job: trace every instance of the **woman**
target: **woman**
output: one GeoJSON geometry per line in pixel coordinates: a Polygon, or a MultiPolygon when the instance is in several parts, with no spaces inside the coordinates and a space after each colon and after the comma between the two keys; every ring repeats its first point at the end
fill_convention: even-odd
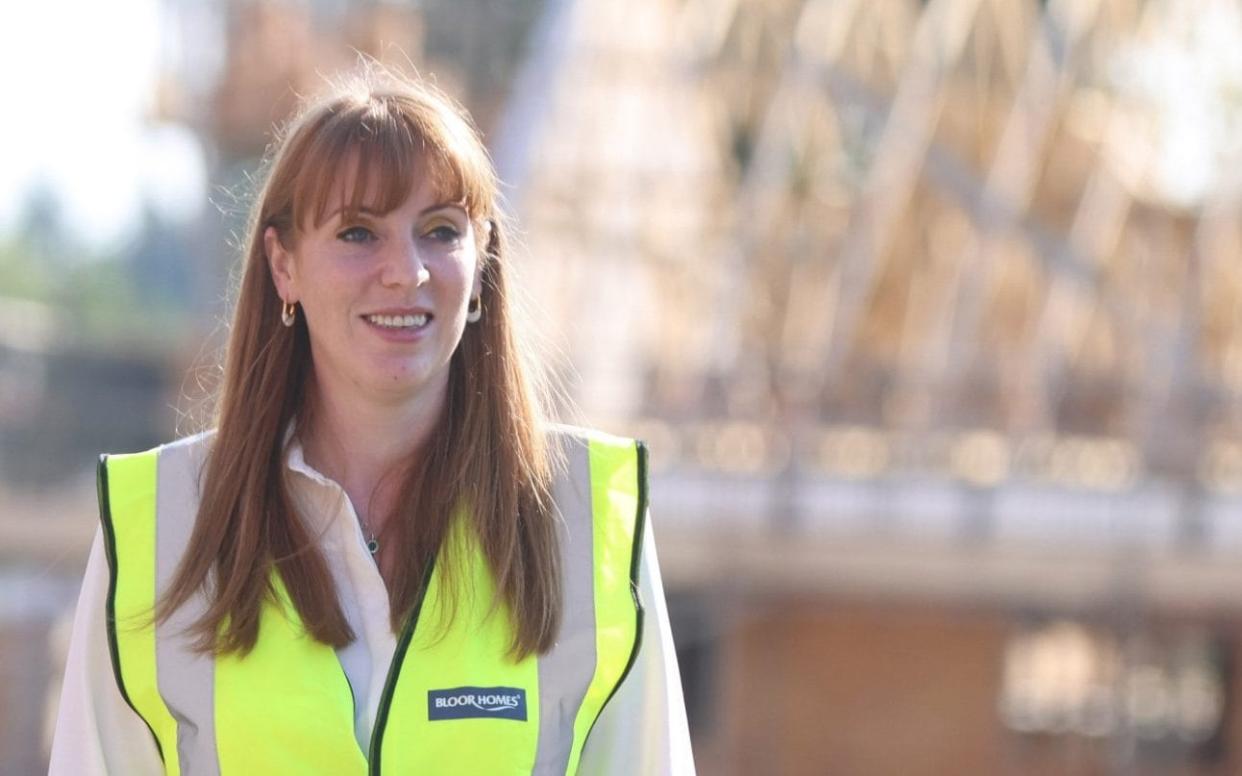
{"type": "Polygon", "coordinates": [[[77,611],[52,755],[51,773],[685,773],[693,771],[678,676],[650,531],[645,531],[645,458],[640,443],[543,423],[508,310],[507,268],[495,173],[465,113],[429,87],[369,69],[302,110],[277,144],[254,209],[213,430],[145,453],[103,457],[99,469],[101,520],[77,611]]]}

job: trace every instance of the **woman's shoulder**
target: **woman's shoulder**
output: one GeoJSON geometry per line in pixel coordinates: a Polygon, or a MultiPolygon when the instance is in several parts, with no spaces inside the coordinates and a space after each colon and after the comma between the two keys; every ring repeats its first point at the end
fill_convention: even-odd
{"type": "Polygon", "coordinates": [[[640,493],[645,493],[647,486],[647,455],[645,443],[637,439],[613,434],[597,429],[549,422],[545,427],[546,442],[558,480],[589,482],[593,480],[628,490],[635,489],[640,493]]]}
{"type": "Polygon", "coordinates": [[[194,434],[180,437],[172,441],[159,446],[157,450],[174,454],[208,450],[216,437],[216,429],[212,428],[194,434]]]}
{"type": "Polygon", "coordinates": [[[118,460],[145,457],[161,461],[183,461],[189,464],[200,464],[206,459],[216,435],[215,428],[178,438],[173,440],[139,452],[129,453],[106,453],[100,456],[102,462],[106,459],[118,460]]]}
{"type": "Polygon", "coordinates": [[[617,435],[598,429],[555,422],[550,422],[544,425],[545,433],[549,441],[558,442],[576,442],[580,445],[586,446],[591,443],[609,447],[632,447],[636,445],[643,446],[642,442],[633,438],[617,435]]]}

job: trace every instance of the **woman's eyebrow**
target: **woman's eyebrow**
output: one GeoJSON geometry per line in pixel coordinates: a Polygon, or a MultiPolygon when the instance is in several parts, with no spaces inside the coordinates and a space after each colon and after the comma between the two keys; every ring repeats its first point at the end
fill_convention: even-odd
{"type": "Polygon", "coordinates": [[[459,202],[441,202],[443,203],[434,204],[426,208],[419,213],[420,218],[442,210],[454,210],[459,211],[462,215],[466,214],[463,204],[459,202]]]}
{"type": "MultiPolygon", "coordinates": [[[[353,210],[354,214],[375,218],[379,216],[377,212],[364,206],[353,210]]],[[[343,205],[327,213],[324,217],[323,221],[327,221],[343,213],[350,208],[346,205],[343,205]]]]}

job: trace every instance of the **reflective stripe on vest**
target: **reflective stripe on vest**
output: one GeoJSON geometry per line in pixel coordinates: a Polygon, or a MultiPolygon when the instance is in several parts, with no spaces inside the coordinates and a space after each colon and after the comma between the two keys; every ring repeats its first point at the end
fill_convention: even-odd
{"type": "Polygon", "coordinates": [[[101,514],[111,577],[108,600],[109,644],[121,694],[151,729],[168,774],[405,773],[574,774],[591,727],[630,669],[638,652],[643,618],[636,585],[646,500],[645,450],[639,442],[559,426],[550,438],[562,447],[569,467],[555,484],[564,590],[562,630],[552,651],[516,663],[505,656],[510,640],[508,616],[489,615],[494,587],[488,567],[474,543],[462,543],[456,568],[463,590],[453,621],[445,622],[439,574],[432,569],[425,593],[399,637],[378,709],[368,752],[356,743],[354,695],[334,650],[306,636],[278,575],[272,575],[277,600],[264,603],[259,639],[249,655],[213,658],[194,653],[185,631],[203,613],[207,599],[197,594],[162,624],[152,625],[152,606],[169,586],[189,538],[198,503],[198,478],[210,438],[200,435],[144,453],[102,457],[99,472],[101,514]]]}

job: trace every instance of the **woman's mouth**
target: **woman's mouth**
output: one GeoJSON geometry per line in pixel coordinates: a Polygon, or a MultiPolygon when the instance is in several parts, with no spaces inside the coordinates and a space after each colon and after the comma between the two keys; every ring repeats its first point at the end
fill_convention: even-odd
{"type": "Polygon", "coordinates": [[[391,343],[414,343],[422,340],[427,334],[434,317],[431,313],[421,312],[420,313],[391,315],[387,314],[373,314],[361,316],[371,330],[378,335],[381,339],[391,343]]]}
{"type": "Polygon", "coordinates": [[[389,316],[391,315],[368,315],[363,318],[373,325],[383,329],[396,330],[414,330],[421,329],[428,324],[433,316],[424,313],[422,314],[389,316]]]}

